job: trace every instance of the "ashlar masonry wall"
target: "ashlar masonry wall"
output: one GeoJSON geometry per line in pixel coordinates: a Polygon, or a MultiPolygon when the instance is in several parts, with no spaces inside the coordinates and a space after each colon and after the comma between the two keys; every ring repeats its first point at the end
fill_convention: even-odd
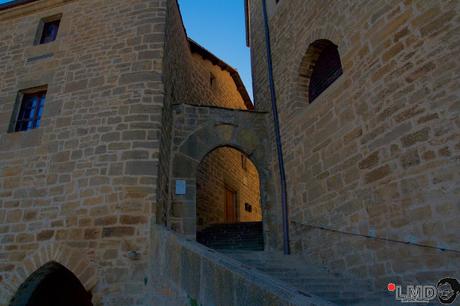
{"type": "MultiPolygon", "coordinates": [[[[394,280],[419,283],[434,283],[447,275],[457,275],[460,263],[459,225],[460,171],[460,98],[459,94],[460,56],[460,3],[456,1],[322,1],[282,0],[270,9],[270,24],[273,65],[287,178],[292,251],[335,270],[374,280],[379,287],[394,280]],[[326,39],[337,45],[344,73],[311,104],[308,100],[308,94],[301,85],[309,71],[302,70],[309,45],[319,39],[326,39]]],[[[268,88],[265,43],[261,1],[250,1],[251,47],[256,110],[270,110],[270,99],[268,88]]]]}
{"type": "Polygon", "coordinates": [[[190,82],[190,86],[196,91],[196,97],[197,105],[209,105],[234,109],[246,110],[247,107],[230,73],[219,66],[213,63],[208,59],[204,58],[198,53],[192,53],[193,71],[190,82]]]}
{"type": "Polygon", "coordinates": [[[76,274],[92,293],[94,305],[141,305],[145,304],[149,238],[149,221],[156,195],[160,123],[163,98],[163,88],[161,67],[164,41],[165,2],[157,0],[109,0],[79,1],[41,0],[0,12],[0,267],[0,305],[6,305],[24,279],[47,258],[68,261],[62,263],[76,274]],[[23,132],[7,133],[18,90],[42,85],[48,86],[41,128],[23,132]],[[60,26],[56,41],[43,45],[33,45],[40,19],[62,13],[60,26]],[[57,255],[50,250],[65,250],[69,257],[57,255]],[[91,267],[86,272],[86,267],[78,262],[89,262],[91,267]]]}

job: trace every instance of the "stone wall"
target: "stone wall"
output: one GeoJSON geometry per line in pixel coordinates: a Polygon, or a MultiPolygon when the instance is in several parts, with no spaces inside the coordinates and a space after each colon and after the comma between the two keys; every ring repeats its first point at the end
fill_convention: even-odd
{"type": "Polygon", "coordinates": [[[178,101],[186,100],[190,95],[191,88],[189,86],[193,68],[191,61],[191,55],[188,42],[178,6],[176,1],[166,1],[167,7],[165,34],[165,49],[169,51],[165,53],[163,65],[164,76],[165,80],[165,97],[162,116],[162,126],[160,151],[159,184],[159,196],[156,217],[158,224],[166,224],[170,189],[169,183],[171,162],[170,151],[171,153],[171,140],[173,136],[172,115],[172,105],[178,101]]]}
{"type": "Polygon", "coordinates": [[[0,12],[0,130],[0,276],[0,305],[6,304],[19,286],[30,274],[48,261],[57,261],[72,271],[92,294],[94,305],[142,305],[155,299],[148,290],[155,277],[149,274],[148,265],[155,265],[155,258],[149,256],[150,219],[156,217],[156,222],[166,223],[170,193],[171,152],[173,133],[173,104],[184,100],[192,104],[217,105],[232,108],[247,109],[230,73],[200,55],[191,53],[176,1],[116,0],[76,1],[42,0],[12,8],[0,12]],[[46,104],[40,128],[25,132],[7,133],[19,90],[47,85],[46,104]],[[40,19],[62,14],[57,40],[44,45],[34,45],[40,19]],[[212,85],[208,83],[211,71],[215,78],[212,85]]]}
{"type": "Polygon", "coordinates": [[[209,153],[201,162],[198,169],[197,184],[197,231],[211,224],[225,223],[225,203],[226,205],[225,193],[226,187],[236,193],[236,202],[238,222],[258,221],[262,221],[262,213],[260,205],[259,178],[257,170],[252,162],[241,152],[235,149],[228,147],[221,147],[209,153]],[[251,205],[251,211],[247,211],[245,208],[246,203],[251,205]],[[246,168],[243,168],[242,162],[246,163],[246,168]]]}
{"type": "MultiPolygon", "coordinates": [[[[375,280],[379,286],[395,279],[416,282],[434,282],[457,271],[460,264],[458,233],[460,229],[458,221],[460,182],[460,140],[459,56],[460,3],[456,1],[360,1],[351,3],[342,1],[323,1],[281,0],[272,13],[270,24],[274,74],[287,176],[289,215],[291,222],[291,246],[293,251],[319,263],[324,263],[336,270],[375,280]],[[309,45],[319,39],[328,39],[338,46],[344,74],[310,105],[301,78],[309,72],[302,69],[309,45]]],[[[268,89],[261,1],[250,1],[251,41],[256,110],[267,110],[271,107],[268,89]]]]}
{"type": "Polygon", "coordinates": [[[209,105],[235,109],[239,109],[246,110],[247,108],[241,95],[237,88],[234,80],[228,71],[213,63],[209,59],[203,58],[200,54],[192,53],[193,73],[189,82],[191,89],[196,91],[196,103],[192,100],[188,100],[189,103],[201,105],[209,105]]]}
{"type": "Polygon", "coordinates": [[[65,264],[78,275],[85,272],[79,261],[92,262],[92,267],[83,278],[96,280],[88,283],[95,305],[144,305],[148,255],[149,219],[156,196],[159,136],[163,91],[161,68],[164,41],[164,0],[108,0],[78,1],[42,0],[0,12],[0,282],[0,304],[5,306],[29,271],[40,264],[43,258],[68,258],[65,264]],[[47,84],[48,88],[41,128],[25,132],[7,133],[18,90],[47,84]],[[43,45],[33,45],[40,19],[62,13],[62,19],[56,41],[43,45]],[[69,257],[48,253],[52,250],[65,249],[69,257]],[[133,250],[140,255],[133,257],[133,250]]]}

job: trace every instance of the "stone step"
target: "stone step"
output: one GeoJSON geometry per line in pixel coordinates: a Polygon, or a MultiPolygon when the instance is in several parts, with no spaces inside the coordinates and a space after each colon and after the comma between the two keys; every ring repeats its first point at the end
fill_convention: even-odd
{"type": "Polygon", "coordinates": [[[201,240],[209,244],[219,245],[232,244],[240,244],[238,243],[245,244],[262,244],[263,246],[263,241],[245,240],[225,240],[215,241],[201,240]]]}
{"type": "Polygon", "coordinates": [[[306,278],[301,276],[297,277],[293,276],[278,277],[277,275],[271,275],[273,276],[284,281],[295,284],[301,285],[305,287],[314,286],[319,287],[324,286],[329,287],[333,286],[336,287],[340,287],[344,284],[341,280],[337,280],[324,277],[320,278],[306,278]]]}
{"type": "Polygon", "coordinates": [[[255,232],[261,230],[258,228],[243,228],[239,227],[233,228],[218,228],[210,227],[206,229],[199,232],[202,233],[229,233],[236,234],[240,233],[247,234],[255,232]]]}
{"type": "Polygon", "coordinates": [[[238,243],[234,244],[230,243],[220,244],[214,244],[210,243],[212,244],[206,244],[209,248],[220,249],[239,249],[239,248],[251,250],[252,247],[263,250],[263,244],[245,243],[247,244],[242,243],[238,243]]]}
{"type": "Polygon", "coordinates": [[[242,236],[240,237],[229,236],[229,237],[224,236],[220,237],[215,237],[197,236],[197,239],[215,242],[232,241],[248,241],[263,242],[263,238],[254,238],[242,236]]]}
{"type": "Polygon", "coordinates": [[[242,237],[234,238],[236,237],[222,237],[214,238],[202,237],[203,236],[196,238],[200,241],[205,241],[217,243],[224,242],[236,242],[240,241],[257,242],[262,242],[263,244],[263,239],[258,239],[242,237]]]}
{"type": "Polygon", "coordinates": [[[383,292],[376,293],[371,290],[371,284],[363,280],[357,280],[346,277],[338,273],[332,273],[325,267],[308,263],[302,258],[290,255],[286,256],[282,254],[273,252],[228,251],[223,252],[233,258],[243,263],[247,266],[253,268],[274,278],[282,281],[305,293],[315,295],[340,305],[366,306],[393,305],[394,298],[388,296],[383,292]]]}
{"type": "Polygon", "coordinates": [[[258,230],[263,230],[263,226],[262,222],[239,222],[241,223],[219,224],[215,224],[211,225],[200,231],[201,232],[218,232],[222,231],[235,232],[240,232],[258,230]]]}
{"type": "Polygon", "coordinates": [[[313,284],[315,283],[307,284],[299,283],[295,282],[291,283],[296,284],[303,285],[302,289],[315,293],[315,292],[328,293],[335,295],[337,295],[337,289],[340,289],[340,296],[354,296],[359,293],[360,296],[362,296],[362,291],[358,288],[343,288],[340,286],[335,286],[332,284],[313,284]]]}
{"type": "Polygon", "coordinates": [[[246,250],[261,251],[264,249],[263,230],[262,222],[242,222],[244,223],[224,224],[214,224],[197,233],[197,241],[207,246],[207,247],[219,250],[246,250]]]}
{"type": "Polygon", "coordinates": [[[204,244],[210,248],[221,249],[239,249],[239,248],[243,249],[247,249],[251,250],[252,247],[257,248],[257,250],[263,250],[263,242],[258,243],[248,242],[240,242],[242,241],[236,242],[232,242],[230,241],[215,243],[204,241],[203,242],[199,241],[204,244]]]}
{"type": "Polygon", "coordinates": [[[262,241],[263,243],[263,237],[259,237],[255,236],[254,237],[242,235],[242,236],[227,235],[213,236],[208,236],[198,235],[199,239],[203,240],[212,241],[216,241],[216,242],[220,241],[231,240],[238,241],[243,239],[246,241],[262,241]]]}
{"type": "Polygon", "coordinates": [[[308,267],[309,266],[295,267],[283,267],[282,263],[277,262],[273,264],[271,263],[259,263],[249,260],[242,259],[244,260],[239,260],[249,266],[259,269],[271,274],[284,275],[284,274],[291,275],[307,276],[311,275],[314,277],[318,275],[328,274],[328,278],[336,278],[340,276],[329,272],[328,270],[312,266],[308,267]],[[332,276],[334,277],[330,277],[329,274],[332,276]]]}

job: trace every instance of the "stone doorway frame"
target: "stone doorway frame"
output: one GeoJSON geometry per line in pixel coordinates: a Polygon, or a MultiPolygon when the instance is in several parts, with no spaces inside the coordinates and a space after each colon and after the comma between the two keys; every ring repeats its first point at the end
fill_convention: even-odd
{"type": "Polygon", "coordinates": [[[29,305],[37,292],[38,291],[42,290],[42,284],[49,276],[54,274],[59,273],[67,278],[66,281],[70,281],[79,287],[80,293],[85,295],[83,299],[88,301],[84,304],[93,305],[91,299],[92,297],[90,291],[86,289],[77,276],[71,271],[59,263],[55,261],[50,261],[39,268],[30,275],[21,285],[18,289],[14,296],[11,300],[9,306],[20,306],[29,305]]]}
{"type": "Polygon", "coordinates": [[[265,127],[265,113],[196,106],[184,104],[176,105],[174,119],[174,142],[172,150],[172,157],[170,183],[170,198],[166,213],[168,227],[192,239],[196,239],[196,226],[197,222],[196,211],[196,179],[199,164],[209,153],[220,147],[231,147],[246,155],[252,162],[258,171],[260,183],[260,202],[262,210],[262,218],[264,226],[265,249],[280,249],[282,243],[280,210],[277,204],[273,177],[269,168],[270,152],[269,140],[265,127]],[[185,183],[185,194],[176,194],[176,186],[180,183],[185,183]],[[203,120],[192,120],[186,117],[203,113],[203,120]],[[207,109],[206,113],[202,109],[207,109]]]}
{"type": "Polygon", "coordinates": [[[54,243],[45,245],[33,252],[18,265],[16,267],[13,273],[6,279],[4,279],[5,288],[4,295],[0,296],[0,305],[9,305],[12,299],[17,293],[20,287],[27,279],[32,274],[45,265],[51,262],[55,262],[66,268],[76,276],[87,291],[91,291],[95,287],[98,280],[97,269],[93,262],[88,258],[87,253],[77,248],[73,248],[68,246],[63,243],[54,243]]]}

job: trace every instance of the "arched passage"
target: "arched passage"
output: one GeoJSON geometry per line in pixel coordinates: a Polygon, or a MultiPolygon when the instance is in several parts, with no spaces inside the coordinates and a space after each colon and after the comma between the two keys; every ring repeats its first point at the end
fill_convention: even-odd
{"type": "Polygon", "coordinates": [[[170,197],[164,213],[167,219],[168,227],[191,238],[196,238],[198,220],[197,219],[197,175],[200,162],[212,151],[221,147],[231,147],[238,150],[251,160],[258,171],[260,183],[260,202],[263,219],[264,249],[280,249],[282,242],[281,230],[282,226],[280,208],[269,161],[271,149],[265,125],[266,114],[262,113],[203,107],[184,104],[174,106],[174,140],[172,148],[172,154],[170,184],[170,197]]]}
{"type": "Polygon", "coordinates": [[[23,282],[10,302],[9,306],[60,306],[64,305],[69,306],[92,306],[91,299],[91,295],[84,287],[77,277],[69,270],[57,262],[49,262],[34,272],[23,282]]]}
{"type": "Polygon", "coordinates": [[[240,249],[263,250],[263,235],[262,212],[260,201],[260,187],[258,170],[249,158],[242,152],[231,147],[225,146],[214,149],[201,160],[197,170],[196,187],[196,197],[197,241],[210,247],[218,249],[240,249]]]}

